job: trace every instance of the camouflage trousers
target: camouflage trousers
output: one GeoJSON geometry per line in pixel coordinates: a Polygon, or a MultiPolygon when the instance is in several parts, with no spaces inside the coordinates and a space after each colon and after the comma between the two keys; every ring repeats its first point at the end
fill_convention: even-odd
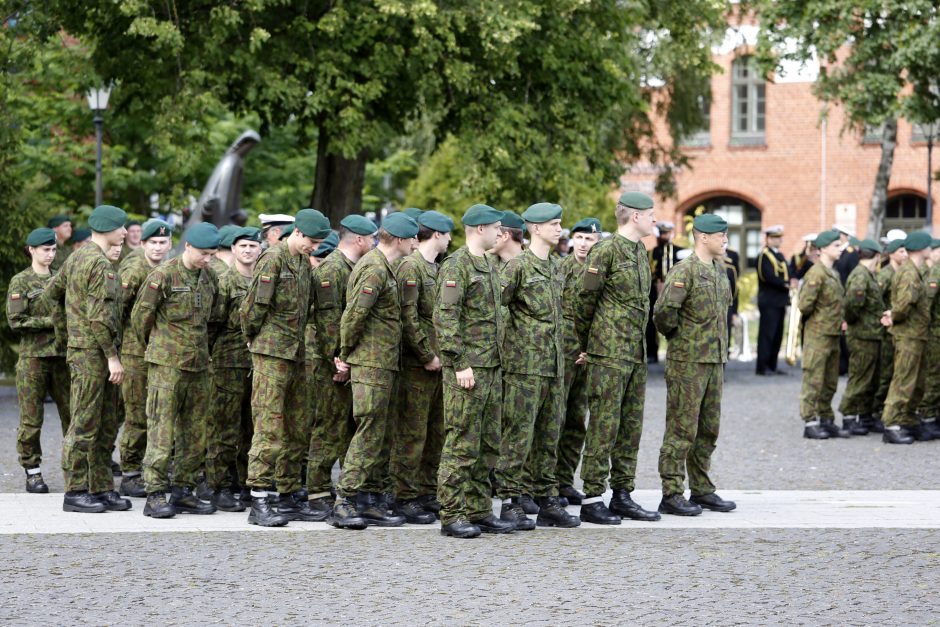
{"type": "Polygon", "coordinates": [[[438,499],[441,504],[440,520],[444,526],[460,519],[475,521],[492,513],[489,473],[496,465],[500,447],[502,396],[502,374],[499,368],[473,367],[475,386],[468,391],[457,384],[454,368],[444,367],[443,374],[444,441],[438,475],[438,499]]]}
{"type": "Polygon", "coordinates": [[[887,334],[882,342],[879,360],[878,386],[874,401],[876,412],[882,412],[893,375],[894,369],[894,365],[895,345],[893,335],[887,334]]]}
{"type": "Polygon", "coordinates": [[[840,413],[844,416],[853,416],[872,413],[876,410],[875,399],[875,394],[877,390],[880,354],[882,342],[878,340],[859,339],[848,335],[847,344],[850,356],[848,379],[839,408],[840,413]]]}
{"type": "Polygon", "coordinates": [[[557,482],[555,476],[558,441],[560,434],[564,396],[563,379],[559,377],[546,377],[504,372],[502,376],[503,388],[500,452],[496,468],[497,496],[502,499],[517,497],[524,493],[536,496],[548,496],[557,494],[557,482]]]}
{"type": "Polygon", "coordinates": [[[685,492],[684,479],[687,472],[692,495],[699,496],[715,493],[715,486],[708,476],[712,454],[716,446],[719,430],[724,366],[720,363],[707,363],[685,362],[667,359],[665,370],[665,378],[667,390],[667,404],[664,436],[659,458],[659,469],[664,497],[685,492]]]}
{"type": "Polygon", "coordinates": [[[802,359],[803,378],[800,399],[800,415],[806,423],[817,419],[834,420],[835,415],[831,403],[838,385],[839,353],[839,336],[813,336],[805,335],[802,359]]]}
{"type": "Polygon", "coordinates": [[[383,450],[386,445],[386,437],[392,411],[392,401],[397,373],[391,370],[355,365],[351,365],[351,377],[353,419],[356,428],[349,442],[337,487],[338,494],[348,498],[360,492],[382,492],[385,487],[384,482],[387,472],[387,456],[383,464],[383,450]]]}
{"type": "Polygon", "coordinates": [[[308,435],[304,429],[307,419],[304,415],[306,410],[305,363],[266,355],[252,354],[253,370],[251,404],[254,427],[248,459],[248,486],[257,490],[269,490],[273,484],[280,493],[291,493],[300,488],[300,470],[303,452],[297,454],[296,444],[302,437],[305,443],[301,448],[306,449],[308,435]]]}
{"type": "Polygon", "coordinates": [[[107,359],[101,351],[96,349],[69,349],[67,360],[71,372],[70,387],[70,422],[63,441],[62,464],[65,477],[65,491],[87,490],[94,493],[112,490],[114,486],[111,468],[111,448],[118,429],[116,401],[119,391],[119,387],[108,382],[109,374],[107,359]]]}
{"type": "Polygon", "coordinates": [[[214,395],[211,410],[207,419],[206,438],[206,477],[208,486],[214,490],[226,488],[239,489],[244,486],[247,476],[247,453],[251,443],[252,427],[251,401],[252,383],[251,370],[247,368],[235,368],[215,367],[211,374],[212,391],[214,395]]]}
{"type": "Polygon", "coordinates": [[[143,458],[146,451],[147,437],[147,419],[146,410],[148,365],[143,357],[135,355],[122,355],[122,361],[125,371],[125,376],[121,388],[124,404],[124,423],[119,445],[123,474],[132,474],[141,472],[143,458]]]}
{"type": "Polygon", "coordinates": [[[143,477],[147,492],[168,492],[171,486],[192,487],[196,485],[197,475],[204,461],[206,420],[210,409],[209,379],[207,371],[185,371],[174,367],[148,363],[148,386],[146,407],[147,421],[147,445],[143,463],[143,477]],[[172,483],[169,474],[171,459],[173,466],[172,483]]]}
{"type": "Polygon", "coordinates": [[[430,372],[419,366],[404,369],[399,379],[399,386],[397,419],[391,431],[389,472],[393,485],[393,491],[399,501],[410,500],[426,494],[437,494],[437,478],[443,441],[443,405],[442,376],[440,372],[430,372]]]}
{"type": "Polygon", "coordinates": [[[309,387],[316,390],[312,426],[309,440],[306,484],[310,497],[324,496],[329,494],[332,484],[332,469],[337,459],[342,463],[355,427],[352,415],[352,390],[349,382],[337,383],[332,378],[336,371],[334,364],[328,360],[319,360],[314,363],[309,387]]]}
{"type": "Polygon", "coordinates": [[[882,419],[885,426],[913,426],[917,424],[916,411],[924,395],[924,385],[926,370],[926,341],[921,339],[905,338],[895,338],[894,372],[885,403],[882,419]]]}
{"type": "Polygon", "coordinates": [[[581,474],[584,484],[584,491],[588,497],[601,496],[606,490],[605,481],[610,473],[610,487],[632,492],[634,488],[639,444],[641,437],[647,375],[647,364],[627,362],[617,369],[595,363],[588,363],[586,375],[590,416],[586,432],[581,474]]]}
{"type": "Polygon", "coordinates": [[[924,394],[917,413],[923,418],[940,418],[940,337],[929,333],[926,339],[925,357],[924,394]]]}
{"type": "Polygon", "coordinates": [[[585,437],[588,402],[586,382],[587,365],[576,365],[574,359],[566,359],[564,376],[565,398],[565,415],[559,440],[556,470],[556,476],[559,487],[574,485],[574,477],[581,455],[585,437]]]}
{"type": "Polygon", "coordinates": [[[42,460],[40,436],[44,419],[44,398],[47,393],[51,394],[58,410],[63,436],[67,433],[70,420],[70,377],[65,357],[19,357],[16,366],[16,384],[19,408],[19,422],[16,445],[20,465],[26,469],[39,468],[42,460]]]}

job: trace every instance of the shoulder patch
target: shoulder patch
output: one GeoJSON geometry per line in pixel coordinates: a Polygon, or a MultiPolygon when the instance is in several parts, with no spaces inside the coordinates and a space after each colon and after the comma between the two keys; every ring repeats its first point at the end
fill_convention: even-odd
{"type": "Polygon", "coordinates": [[[155,290],[160,288],[159,283],[151,281],[148,285],[149,288],[155,290]]]}
{"type": "Polygon", "coordinates": [[[13,293],[10,295],[10,299],[16,301],[16,300],[20,300],[23,296],[19,293],[13,293]]]}
{"type": "Polygon", "coordinates": [[[330,288],[331,286],[331,281],[327,280],[322,280],[320,283],[320,288],[323,289],[330,288]]]}
{"type": "Polygon", "coordinates": [[[262,275],[259,277],[259,281],[263,283],[270,283],[271,281],[271,276],[269,275],[262,275]]]}
{"type": "Polygon", "coordinates": [[[405,283],[405,287],[417,287],[418,283],[416,280],[406,280],[405,283]]]}
{"type": "Polygon", "coordinates": [[[586,271],[589,273],[597,275],[599,271],[598,268],[589,266],[586,271]]]}
{"type": "Polygon", "coordinates": [[[453,280],[448,280],[444,282],[444,287],[451,288],[456,288],[457,286],[457,281],[453,280]]]}
{"type": "Polygon", "coordinates": [[[685,283],[680,281],[674,281],[673,283],[673,287],[678,288],[685,288],[685,283]]]}

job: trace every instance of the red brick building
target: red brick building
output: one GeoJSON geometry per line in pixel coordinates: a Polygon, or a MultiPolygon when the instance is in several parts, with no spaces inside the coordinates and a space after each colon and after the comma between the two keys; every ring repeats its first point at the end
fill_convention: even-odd
{"type": "MultiPolygon", "coordinates": [[[[773,224],[785,225],[783,252],[789,256],[800,247],[802,235],[830,228],[834,224],[851,228],[860,238],[866,235],[871,197],[881,149],[877,128],[868,135],[844,129],[844,112],[837,106],[826,106],[812,95],[812,85],[818,72],[818,64],[785,68],[768,82],[756,71],[748,56],[756,42],[757,26],[743,26],[728,30],[724,43],[715,51],[714,60],[724,71],[712,77],[710,102],[703,104],[709,127],[686,141],[684,151],[693,159],[692,166],[677,173],[677,197],[657,203],[657,219],[674,222],[681,232],[684,216],[701,205],[724,216],[729,222],[729,247],[738,250],[751,268],[763,242],[762,230],[773,224]]],[[[927,188],[927,145],[921,128],[899,119],[896,150],[889,186],[889,200],[884,232],[891,228],[918,229],[925,225],[927,188]]],[[[648,165],[639,164],[623,174],[621,188],[652,193],[655,174],[648,165]]],[[[932,194],[936,200],[940,187],[935,180],[932,194]]],[[[935,170],[940,150],[935,151],[935,170]]]]}

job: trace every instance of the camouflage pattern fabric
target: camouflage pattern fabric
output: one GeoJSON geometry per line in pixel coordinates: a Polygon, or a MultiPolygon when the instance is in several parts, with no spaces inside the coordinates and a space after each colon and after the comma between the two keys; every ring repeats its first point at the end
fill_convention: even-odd
{"type": "Polygon", "coordinates": [[[314,338],[315,353],[312,357],[331,361],[340,355],[340,324],[346,305],[347,285],[354,265],[341,250],[333,250],[315,271],[313,280],[314,288],[315,327],[314,338]]]}
{"type": "MultiPolygon", "coordinates": [[[[124,420],[119,445],[122,470],[126,473],[140,472],[146,450],[147,434],[147,423],[146,408],[148,367],[142,356],[131,354],[123,354],[122,346],[122,363],[125,373],[121,388],[124,405],[124,420]]],[[[128,333],[128,337],[133,337],[133,333],[128,333]]]]}
{"type": "Polygon", "coordinates": [[[358,261],[349,278],[346,297],[346,308],[342,316],[340,327],[340,358],[350,364],[395,371],[399,368],[402,333],[400,293],[394,271],[383,253],[378,249],[373,249],[358,261]]]}
{"type": "Polygon", "coordinates": [[[353,418],[356,428],[349,442],[337,488],[338,493],[346,498],[361,492],[381,492],[384,488],[383,481],[386,471],[381,468],[387,428],[396,375],[395,371],[383,368],[353,365],[351,371],[353,418]]]}
{"type": "Polygon", "coordinates": [[[246,470],[239,461],[240,457],[247,460],[247,450],[242,451],[246,438],[250,443],[250,435],[246,436],[243,432],[244,427],[251,425],[251,401],[252,381],[250,368],[214,367],[211,374],[213,400],[206,427],[206,482],[214,491],[226,488],[239,488],[244,485],[246,470]]]}
{"type": "Polygon", "coordinates": [[[122,358],[128,355],[143,357],[145,353],[145,346],[140,344],[135,334],[131,331],[132,327],[131,314],[141,286],[153,268],[149,264],[143,254],[130,256],[121,262],[119,274],[122,292],[122,328],[126,330],[121,348],[121,354],[122,358]]]}
{"type": "Polygon", "coordinates": [[[849,367],[849,375],[845,390],[838,410],[845,416],[872,413],[878,410],[875,395],[879,381],[879,366],[881,359],[882,341],[861,339],[851,335],[847,335],[847,344],[851,357],[849,367]]]}
{"type": "Polygon", "coordinates": [[[564,376],[565,398],[565,407],[564,420],[559,438],[556,471],[556,476],[559,487],[573,485],[575,472],[580,460],[585,437],[588,403],[586,380],[586,366],[576,364],[574,359],[566,358],[564,376]]]}
{"type": "Polygon", "coordinates": [[[55,257],[50,265],[50,270],[54,273],[61,269],[65,262],[72,252],[71,246],[64,244],[59,244],[57,241],[55,257]]]}
{"type": "Polygon", "coordinates": [[[344,458],[351,438],[355,430],[352,414],[352,389],[349,383],[336,383],[332,378],[337,371],[332,361],[318,360],[314,365],[313,375],[308,385],[316,391],[317,398],[309,441],[307,473],[307,490],[311,497],[327,495],[332,487],[331,471],[335,462],[344,458]]]}
{"type": "Polygon", "coordinates": [[[93,349],[70,349],[67,358],[71,376],[70,386],[71,420],[63,441],[63,452],[62,465],[64,473],[66,491],[86,490],[95,493],[113,489],[110,461],[111,446],[113,438],[111,425],[117,422],[114,398],[117,387],[109,383],[107,361],[99,350],[93,349]]]}
{"type": "Polygon", "coordinates": [[[399,285],[402,308],[403,342],[402,363],[409,367],[419,367],[431,361],[440,351],[434,327],[433,316],[438,294],[437,280],[439,269],[436,263],[427,262],[419,251],[414,251],[411,255],[403,259],[396,269],[396,279],[399,285]]]}
{"type": "Polygon", "coordinates": [[[804,421],[809,422],[820,418],[824,420],[833,420],[834,416],[831,401],[837,389],[838,377],[839,337],[830,335],[805,335],[803,342],[802,368],[803,374],[800,402],[800,414],[804,421]]]}
{"type": "MultiPolygon", "coordinates": [[[[875,407],[877,412],[881,412],[883,408],[893,374],[894,350],[893,336],[887,332],[883,337],[881,351],[879,359],[878,386],[875,396],[875,407]]],[[[882,300],[887,310],[890,303],[890,290],[896,271],[889,263],[876,273],[876,280],[882,294],[882,300]]]]}
{"type": "Polygon", "coordinates": [[[843,310],[843,319],[847,322],[846,341],[851,356],[848,380],[839,408],[842,415],[853,415],[873,413],[878,409],[875,398],[878,382],[881,346],[886,334],[880,320],[885,308],[882,290],[874,274],[861,264],[853,269],[846,282],[843,310]]]}
{"type": "Polygon", "coordinates": [[[806,274],[799,293],[798,304],[803,320],[804,347],[808,339],[824,336],[841,336],[842,311],[844,296],[844,289],[836,271],[825,267],[821,262],[813,266],[806,274]]]}
{"type": "Polygon", "coordinates": [[[885,426],[915,426],[917,422],[916,410],[922,400],[924,393],[926,350],[926,340],[901,336],[895,338],[894,372],[885,403],[882,419],[885,426]]]}
{"type": "Polygon", "coordinates": [[[935,264],[927,271],[924,279],[930,305],[930,322],[925,351],[925,375],[924,379],[925,393],[917,412],[924,418],[933,418],[940,417],[940,298],[937,298],[938,286],[940,286],[940,264],[935,264]]]}
{"type": "Polygon", "coordinates": [[[242,331],[240,319],[240,307],[249,289],[252,279],[241,275],[234,267],[225,271],[218,279],[218,293],[209,323],[214,327],[212,350],[212,362],[222,368],[250,368],[252,363],[250,353],[247,347],[247,340],[242,331]]]}
{"type": "Polygon", "coordinates": [[[890,300],[890,309],[892,313],[893,326],[889,327],[889,333],[895,338],[925,339],[928,333],[930,324],[930,293],[923,280],[926,267],[921,271],[911,260],[907,260],[900,267],[891,283],[890,300]]]}
{"type": "Polygon", "coordinates": [[[389,472],[393,487],[393,492],[400,501],[413,499],[426,494],[437,494],[437,478],[443,441],[443,393],[441,372],[429,372],[421,366],[402,369],[399,381],[399,392],[397,396],[398,416],[392,428],[392,436],[390,448],[389,472]]]}

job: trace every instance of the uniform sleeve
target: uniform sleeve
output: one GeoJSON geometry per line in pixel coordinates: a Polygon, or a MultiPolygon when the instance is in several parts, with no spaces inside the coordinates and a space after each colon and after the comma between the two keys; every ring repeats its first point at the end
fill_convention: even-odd
{"type": "Polygon", "coordinates": [[[439,272],[439,289],[437,303],[434,316],[434,325],[442,355],[448,363],[452,364],[455,371],[461,371],[469,367],[469,360],[465,352],[459,328],[467,285],[467,278],[457,263],[445,263],[439,272]]]}
{"type": "Polygon", "coordinates": [[[374,267],[363,267],[359,273],[354,270],[347,288],[347,303],[340,324],[340,360],[345,361],[358,343],[366,324],[367,319],[380,294],[386,283],[384,276],[374,267]]]}
{"type": "Polygon", "coordinates": [[[907,319],[912,307],[918,300],[920,296],[919,286],[911,278],[910,273],[901,274],[897,273],[894,279],[894,284],[891,293],[891,315],[893,322],[902,322],[907,319]]]}
{"type": "Polygon", "coordinates": [[[210,353],[224,326],[219,324],[217,320],[213,317],[218,308],[222,306],[222,299],[220,291],[221,287],[218,274],[212,271],[209,275],[211,288],[211,298],[212,300],[207,328],[207,337],[210,353]]]}
{"type": "Polygon", "coordinates": [[[243,333],[250,343],[260,331],[273,301],[280,275],[280,265],[275,255],[264,255],[258,263],[254,271],[252,280],[240,309],[241,324],[243,333]]]}
{"type": "Polygon", "coordinates": [[[500,279],[502,288],[501,297],[501,305],[507,307],[515,300],[515,296],[520,284],[523,269],[518,256],[508,262],[500,271],[500,279]]]}
{"type": "Polygon", "coordinates": [[[807,278],[802,285],[799,292],[798,303],[798,307],[803,317],[807,318],[814,312],[819,290],[822,282],[817,276],[807,275],[807,278]]]}
{"type": "Polygon", "coordinates": [[[603,248],[599,252],[596,246],[588,255],[581,277],[581,283],[575,302],[574,310],[576,332],[582,352],[586,350],[589,335],[597,303],[604,288],[606,276],[609,270],[609,262],[603,248]]]}
{"type": "Polygon", "coordinates": [[[59,271],[54,277],[47,288],[43,296],[48,306],[50,312],[57,343],[63,346],[67,346],[67,320],[65,310],[65,274],[59,271]]]}
{"type": "Polygon", "coordinates": [[[848,324],[853,324],[859,320],[866,300],[867,285],[862,274],[855,273],[851,273],[848,279],[843,300],[843,318],[848,324]]]}
{"type": "Polygon", "coordinates": [[[400,264],[396,273],[398,282],[401,287],[401,316],[403,336],[405,347],[415,355],[421,363],[425,364],[433,360],[435,356],[431,348],[430,339],[423,329],[419,319],[418,308],[418,303],[420,296],[420,290],[426,289],[421,280],[419,272],[411,260],[406,260],[400,264]]]}
{"type": "Polygon", "coordinates": [[[100,263],[96,264],[92,267],[87,280],[88,303],[86,305],[87,319],[92,336],[100,349],[108,359],[117,357],[116,336],[110,324],[112,314],[108,311],[109,299],[107,282],[108,274],[114,272],[109,261],[103,258],[100,263]]]}
{"type": "Polygon", "coordinates": [[[19,331],[37,330],[53,328],[53,321],[52,316],[35,316],[30,314],[29,299],[29,286],[18,278],[14,278],[9,285],[7,301],[7,319],[12,330],[19,331]]]}
{"type": "Polygon", "coordinates": [[[161,270],[153,270],[145,279],[138,293],[131,315],[131,321],[132,329],[139,346],[146,347],[156,319],[156,313],[165,299],[166,279],[161,270]]]}
{"type": "Polygon", "coordinates": [[[656,302],[653,312],[653,321],[658,331],[669,338],[674,334],[678,327],[680,311],[687,297],[688,292],[692,287],[689,282],[685,268],[689,263],[672,268],[665,278],[663,290],[656,302]]]}

